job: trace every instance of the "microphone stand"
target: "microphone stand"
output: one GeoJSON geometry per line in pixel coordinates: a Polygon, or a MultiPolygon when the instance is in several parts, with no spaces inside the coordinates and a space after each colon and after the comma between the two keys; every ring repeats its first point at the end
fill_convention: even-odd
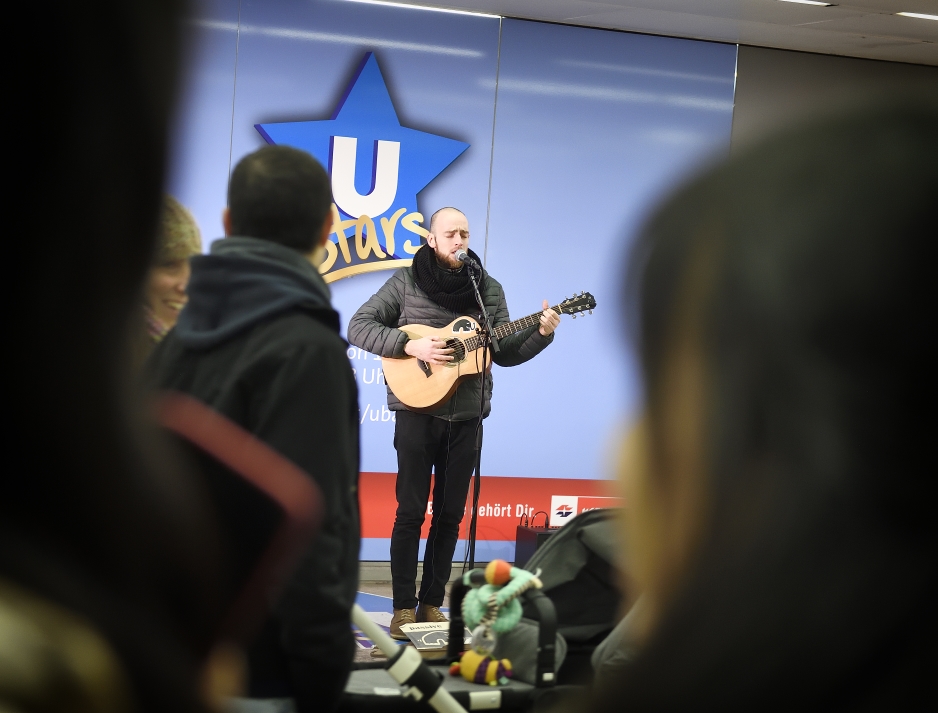
{"type": "Polygon", "coordinates": [[[487,361],[490,357],[489,347],[492,353],[496,353],[500,350],[494,335],[494,329],[491,318],[486,309],[480,293],[478,279],[473,270],[478,269],[480,277],[482,273],[481,266],[474,267],[467,262],[466,264],[484,325],[479,334],[482,352],[482,366],[480,390],[480,404],[479,419],[476,436],[476,462],[474,468],[474,481],[468,543],[469,547],[468,566],[470,570],[475,568],[475,553],[478,505],[480,494],[482,431],[482,423],[484,410],[485,390],[485,381],[487,370],[487,361]]]}
{"type": "Polygon", "coordinates": [[[480,276],[482,271],[480,267],[475,268],[467,262],[467,267],[477,302],[485,325],[480,335],[483,348],[487,350],[490,345],[493,353],[498,353],[499,348],[497,341],[494,337],[494,329],[491,318],[486,309],[480,293],[478,280],[473,270],[478,268],[480,276]]]}

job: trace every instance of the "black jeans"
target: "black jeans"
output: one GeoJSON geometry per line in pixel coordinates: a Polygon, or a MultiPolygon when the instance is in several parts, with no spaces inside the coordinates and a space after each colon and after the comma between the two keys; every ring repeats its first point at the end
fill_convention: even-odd
{"type": "Polygon", "coordinates": [[[399,609],[416,607],[418,600],[427,605],[442,606],[445,595],[445,586],[449,578],[460,525],[464,514],[470,481],[477,457],[476,434],[479,418],[454,422],[408,411],[397,411],[394,444],[397,451],[399,469],[396,484],[397,508],[390,549],[393,598],[393,608],[399,609]],[[433,470],[433,509],[424,560],[424,571],[418,596],[414,597],[420,534],[427,510],[431,480],[433,470]]]}

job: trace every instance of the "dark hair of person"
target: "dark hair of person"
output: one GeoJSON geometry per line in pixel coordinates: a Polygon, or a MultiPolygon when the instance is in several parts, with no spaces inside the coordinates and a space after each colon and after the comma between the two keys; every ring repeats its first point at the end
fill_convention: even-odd
{"type": "Polygon", "coordinates": [[[933,482],[934,397],[927,385],[937,362],[934,335],[934,206],[938,188],[938,113],[933,105],[904,104],[901,108],[876,108],[791,129],[712,169],[680,190],[649,221],[633,257],[638,268],[625,293],[635,318],[651,432],[660,433],[670,405],[659,398],[677,313],[690,303],[705,376],[706,520],[691,566],[651,636],[632,665],[593,702],[595,710],[679,710],[921,709],[925,699],[935,703],[936,609],[938,598],[938,519],[934,515],[933,482]]]}
{"type": "Polygon", "coordinates": [[[0,505],[0,577],[82,619],[107,641],[124,667],[137,711],[202,711],[197,684],[201,662],[212,644],[215,607],[211,542],[198,498],[158,446],[133,387],[130,329],[138,324],[144,277],[154,256],[163,185],[168,131],[179,69],[183,2],[147,0],[129,3],[105,0],[91,12],[76,4],[62,4],[27,21],[44,28],[46,60],[28,81],[19,83],[11,100],[23,110],[20,118],[37,140],[18,172],[24,222],[14,267],[22,289],[8,326],[18,346],[11,350],[4,390],[8,425],[4,432],[6,465],[0,505]]]}
{"type": "Polygon", "coordinates": [[[329,176],[319,162],[308,153],[288,146],[266,146],[241,159],[232,173],[228,191],[228,202],[232,233],[236,235],[267,240],[307,253],[313,249],[323,225],[331,210],[332,196],[329,176]]]}

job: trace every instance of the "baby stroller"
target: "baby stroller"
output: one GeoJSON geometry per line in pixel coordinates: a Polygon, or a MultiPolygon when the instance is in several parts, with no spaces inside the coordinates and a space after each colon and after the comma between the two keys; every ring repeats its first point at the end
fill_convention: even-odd
{"type": "Polygon", "coordinates": [[[556,617],[551,601],[535,588],[521,594],[524,602],[532,607],[538,618],[536,622],[521,622],[503,640],[517,662],[515,677],[503,680],[499,686],[477,683],[460,676],[446,675],[447,668],[462,655],[465,625],[462,614],[462,602],[474,583],[478,583],[483,570],[473,570],[454,584],[450,602],[451,619],[446,657],[437,661],[423,660],[413,647],[396,645],[359,609],[352,615],[356,623],[376,643],[385,638],[389,660],[384,668],[370,667],[352,672],[339,711],[374,711],[378,713],[404,713],[426,708],[427,703],[442,712],[457,713],[462,710],[498,709],[508,711],[525,711],[551,698],[556,689],[556,673],[564,653],[564,645],[556,633],[556,617]]]}
{"type": "MultiPolygon", "coordinates": [[[[568,684],[587,683],[592,677],[590,658],[597,645],[607,637],[620,618],[621,594],[615,569],[617,535],[615,521],[618,511],[613,509],[598,509],[580,513],[543,544],[523,567],[530,572],[541,571],[542,591],[551,601],[556,611],[557,631],[567,644],[566,658],[558,673],[559,683],[568,684]]],[[[537,618],[538,612],[529,601],[524,604],[524,617],[537,618]]]]}

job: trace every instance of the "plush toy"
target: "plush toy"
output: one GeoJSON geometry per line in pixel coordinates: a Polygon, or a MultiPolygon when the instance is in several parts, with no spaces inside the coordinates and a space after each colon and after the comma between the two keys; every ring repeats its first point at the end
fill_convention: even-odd
{"type": "Polygon", "coordinates": [[[461,674],[467,681],[482,684],[496,685],[500,683],[504,685],[512,674],[510,661],[506,659],[496,660],[490,655],[480,653],[471,649],[460,653],[460,662],[454,662],[450,668],[450,674],[455,676],[461,674]]]}
{"type": "Polygon", "coordinates": [[[512,566],[502,560],[492,560],[484,570],[473,570],[463,576],[464,585],[474,587],[467,592],[462,603],[462,612],[465,623],[472,631],[471,649],[463,653],[459,662],[454,662],[449,670],[452,675],[460,674],[468,681],[493,685],[506,683],[511,674],[511,662],[507,659],[495,660],[492,655],[498,634],[511,630],[521,618],[522,608],[518,598],[523,592],[533,587],[543,587],[538,575],[512,566]]]}

